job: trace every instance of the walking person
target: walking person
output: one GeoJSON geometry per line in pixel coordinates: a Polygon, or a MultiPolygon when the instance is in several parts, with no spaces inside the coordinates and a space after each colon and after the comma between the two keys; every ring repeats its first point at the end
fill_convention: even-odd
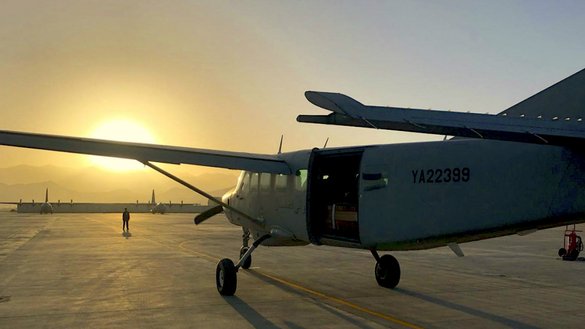
{"type": "Polygon", "coordinates": [[[122,215],[123,223],[123,231],[125,232],[129,232],[129,226],[130,214],[128,211],[126,207],[122,215]]]}

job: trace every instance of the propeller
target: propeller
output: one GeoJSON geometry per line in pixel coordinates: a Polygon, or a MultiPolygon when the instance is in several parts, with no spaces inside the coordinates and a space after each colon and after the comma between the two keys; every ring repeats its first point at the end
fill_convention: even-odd
{"type": "Polygon", "coordinates": [[[224,208],[220,205],[218,205],[205,211],[201,213],[194,218],[194,223],[197,225],[201,224],[201,223],[210,218],[222,212],[224,208]]]}

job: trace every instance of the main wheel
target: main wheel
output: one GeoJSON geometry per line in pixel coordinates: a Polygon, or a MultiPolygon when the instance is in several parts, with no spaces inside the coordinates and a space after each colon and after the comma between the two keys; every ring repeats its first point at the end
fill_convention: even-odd
{"type": "Polygon", "coordinates": [[[226,258],[221,260],[217,265],[216,270],[216,283],[217,289],[220,294],[225,296],[229,296],[234,295],[237,287],[237,275],[236,270],[234,264],[231,260],[226,258]]]}
{"type": "Polygon", "coordinates": [[[568,253],[567,252],[565,248],[560,248],[558,252],[559,257],[563,257],[564,256],[568,253]]]}
{"type": "MultiPolygon", "coordinates": [[[[247,259],[244,262],[241,267],[244,269],[249,269],[251,265],[252,261],[252,255],[249,255],[247,259]]],[[[242,247],[240,250],[240,258],[242,258],[245,253],[249,250],[249,247],[242,247]]]]}
{"type": "Polygon", "coordinates": [[[399,264],[397,260],[393,256],[389,255],[383,255],[380,259],[376,264],[375,269],[375,276],[377,281],[380,286],[392,289],[392,288],[396,287],[400,280],[400,275],[401,273],[399,264]]]}

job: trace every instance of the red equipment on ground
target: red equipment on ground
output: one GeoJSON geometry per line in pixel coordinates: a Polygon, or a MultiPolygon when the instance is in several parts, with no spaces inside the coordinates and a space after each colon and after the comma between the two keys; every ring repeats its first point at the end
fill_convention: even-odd
{"type": "Polygon", "coordinates": [[[583,245],[581,237],[575,232],[581,232],[580,230],[576,230],[574,223],[571,230],[567,224],[564,237],[564,247],[559,249],[558,254],[564,260],[575,261],[578,257],[580,252],[583,251],[583,245]]]}

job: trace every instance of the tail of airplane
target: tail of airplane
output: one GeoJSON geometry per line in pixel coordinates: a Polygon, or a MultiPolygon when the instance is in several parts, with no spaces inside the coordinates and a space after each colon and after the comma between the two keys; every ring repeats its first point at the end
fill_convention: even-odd
{"type": "Polygon", "coordinates": [[[564,120],[569,117],[571,121],[585,118],[585,109],[583,105],[585,101],[585,69],[580,71],[551,86],[503,111],[498,115],[503,115],[516,117],[539,118],[551,120],[564,120]]]}
{"type": "Polygon", "coordinates": [[[151,204],[155,205],[156,204],[155,197],[155,193],[153,188],[152,193],[151,204]]]}
{"type": "Polygon", "coordinates": [[[46,188],[45,203],[48,203],[48,188],[46,188]]]}

